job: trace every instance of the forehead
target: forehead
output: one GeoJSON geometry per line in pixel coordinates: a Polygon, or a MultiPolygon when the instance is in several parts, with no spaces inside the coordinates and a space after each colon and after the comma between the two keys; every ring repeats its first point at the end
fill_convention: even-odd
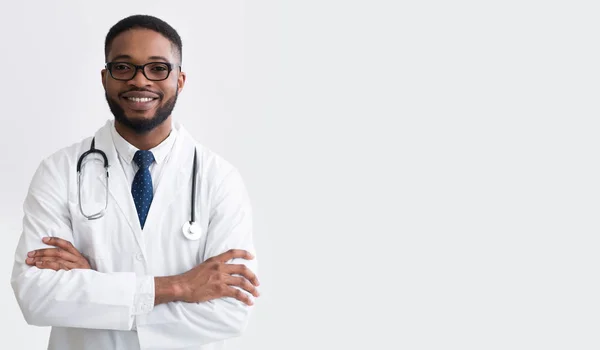
{"type": "Polygon", "coordinates": [[[152,30],[146,29],[136,29],[128,30],[118,35],[113,39],[108,55],[108,61],[115,57],[125,55],[130,56],[132,61],[137,61],[142,62],[147,61],[149,57],[156,56],[162,56],[166,58],[171,62],[175,62],[175,54],[174,45],[165,37],[161,34],[152,30]]]}

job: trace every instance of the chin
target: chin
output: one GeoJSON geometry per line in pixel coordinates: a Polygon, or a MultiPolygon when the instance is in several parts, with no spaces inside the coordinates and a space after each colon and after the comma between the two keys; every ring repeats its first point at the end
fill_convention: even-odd
{"type": "Polygon", "coordinates": [[[125,117],[129,120],[133,121],[138,120],[147,120],[151,119],[155,116],[156,112],[155,110],[150,110],[152,111],[129,111],[125,113],[125,117]]]}

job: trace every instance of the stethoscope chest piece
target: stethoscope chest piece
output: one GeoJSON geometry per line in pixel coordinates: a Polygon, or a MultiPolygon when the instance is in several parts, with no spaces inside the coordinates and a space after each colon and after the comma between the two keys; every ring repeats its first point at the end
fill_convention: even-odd
{"type": "Polygon", "coordinates": [[[200,223],[195,222],[191,223],[188,221],[186,221],[182,228],[183,235],[188,239],[191,240],[197,240],[201,238],[202,234],[202,230],[199,224],[200,223]]]}

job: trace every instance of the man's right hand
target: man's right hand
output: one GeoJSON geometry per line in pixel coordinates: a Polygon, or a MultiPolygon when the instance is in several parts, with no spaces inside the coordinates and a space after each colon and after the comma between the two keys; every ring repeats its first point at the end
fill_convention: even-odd
{"type": "Polygon", "coordinates": [[[251,298],[243,292],[233,287],[239,287],[253,295],[254,297],[258,297],[259,293],[256,287],[260,284],[255,274],[243,264],[227,264],[226,262],[235,258],[240,258],[248,260],[254,259],[254,255],[244,250],[232,249],[226,252],[208,259],[204,262],[185,273],[174,277],[173,283],[173,289],[176,299],[182,301],[191,303],[202,302],[223,297],[232,297],[249,305],[253,304],[251,298]]]}

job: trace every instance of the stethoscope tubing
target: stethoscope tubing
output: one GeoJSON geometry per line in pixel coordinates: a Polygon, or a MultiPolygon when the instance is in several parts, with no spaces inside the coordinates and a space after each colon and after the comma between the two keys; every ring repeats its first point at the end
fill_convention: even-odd
{"type": "MultiPolygon", "coordinates": [[[[79,158],[77,163],[78,185],[78,196],[80,211],[88,220],[94,220],[104,216],[108,203],[108,191],[109,169],[109,165],[108,158],[102,150],[95,148],[95,138],[93,138],[89,150],[83,153],[79,158]],[[104,209],[98,213],[90,215],[84,213],[81,200],[81,167],[85,157],[86,157],[92,154],[98,154],[103,158],[103,162],[106,173],[107,182],[106,187],[106,204],[104,209]]],[[[197,150],[195,147],[194,152],[192,175],[191,205],[190,216],[190,221],[185,223],[182,228],[183,233],[185,237],[191,240],[195,240],[200,238],[202,234],[199,226],[196,222],[195,203],[196,186],[197,166],[197,150]]]]}

